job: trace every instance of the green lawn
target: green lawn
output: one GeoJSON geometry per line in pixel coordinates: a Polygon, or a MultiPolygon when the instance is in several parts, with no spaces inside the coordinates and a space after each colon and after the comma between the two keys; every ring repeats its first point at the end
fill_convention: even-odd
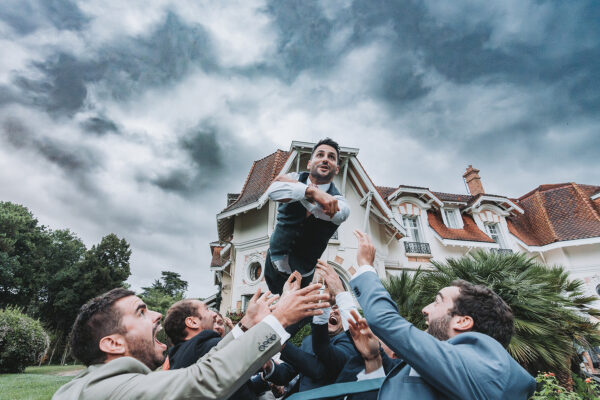
{"type": "Polygon", "coordinates": [[[0,374],[0,400],[48,400],[60,386],[72,379],[72,376],[61,376],[58,374],[81,370],[82,366],[74,365],[76,366],[54,366],[32,367],[27,368],[24,374],[0,374]]]}

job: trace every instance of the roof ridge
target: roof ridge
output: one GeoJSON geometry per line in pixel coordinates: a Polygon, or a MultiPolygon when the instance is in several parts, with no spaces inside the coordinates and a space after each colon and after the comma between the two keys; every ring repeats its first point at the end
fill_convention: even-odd
{"type": "Polygon", "coordinates": [[[264,158],[253,162],[252,166],[247,176],[241,191],[237,199],[232,203],[223,210],[225,210],[230,208],[239,202],[239,201],[242,197],[242,195],[245,191],[246,187],[255,167],[258,162],[262,160],[267,157],[264,157],[264,158]]]}
{"type": "MultiPolygon", "coordinates": [[[[275,153],[275,159],[273,165],[270,182],[271,181],[276,177],[276,176],[279,171],[278,170],[280,159],[282,155],[285,151],[278,149],[275,153]]],[[[287,156],[286,161],[288,157],[289,159],[290,152],[285,152],[288,153],[287,156]]]]}
{"type": "Polygon", "coordinates": [[[545,204],[543,204],[543,200],[542,200],[540,192],[539,191],[535,193],[535,199],[540,203],[539,206],[542,211],[543,215],[544,213],[544,218],[548,225],[551,232],[553,238],[553,242],[559,241],[560,240],[549,217],[545,204]]]}
{"type": "Polygon", "coordinates": [[[590,209],[598,221],[600,221],[600,215],[596,210],[589,202],[589,196],[586,196],[582,191],[578,184],[574,182],[571,182],[571,184],[575,190],[581,198],[588,209],[590,209]]]}

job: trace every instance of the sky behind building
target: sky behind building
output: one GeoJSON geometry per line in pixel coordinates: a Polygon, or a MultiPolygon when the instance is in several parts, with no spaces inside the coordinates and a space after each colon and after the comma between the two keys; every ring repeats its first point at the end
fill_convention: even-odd
{"type": "Polygon", "coordinates": [[[600,5],[594,1],[560,2],[519,0],[498,2],[457,1],[245,1],[93,0],[4,0],[0,12],[0,200],[22,203],[50,228],[71,228],[89,246],[111,231],[128,240],[132,247],[132,285],[136,288],[150,284],[164,269],[179,272],[190,284],[189,296],[207,296],[213,293],[208,242],[217,238],[215,214],[225,206],[226,192],[239,192],[252,162],[280,148],[287,151],[292,140],[315,141],[328,135],[344,146],[360,148],[359,158],[377,185],[423,185],[437,191],[466,193],[461,176],[469,163],[480,169],[485,191],[519,197],[540,184],[572,181],[588,184],[600,184],[600,5]]]}

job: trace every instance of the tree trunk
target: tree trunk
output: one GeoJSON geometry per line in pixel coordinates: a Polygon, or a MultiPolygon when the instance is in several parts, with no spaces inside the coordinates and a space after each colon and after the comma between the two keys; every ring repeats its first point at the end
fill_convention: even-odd
{"type": "Polygon", "coordinates": [[[47,361],[47,365],[51,365],[51,362],[53,358],[55,352],[57,348],[59,343],[60,343],[60,338],[57,334],[56,336],[57,339],[56,339],[54,347],[51,354],[48,363],[47,361]]]}
{"type": "Polygon", "coordinates": [[[61,366],[64,366],[66,362],[66,359],[68,355],[70,352],[70,347],[69,343],[67,343],[64,350],[61,362],[61,366]]]}

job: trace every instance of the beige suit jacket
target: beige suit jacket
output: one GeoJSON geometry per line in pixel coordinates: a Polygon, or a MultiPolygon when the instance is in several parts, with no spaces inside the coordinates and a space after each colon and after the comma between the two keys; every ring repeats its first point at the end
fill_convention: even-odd
{"type": "Polygon", "coordinates": [[[52,400],[95,400],[108,399],[112,400],[155,399],[205,399],[210,400],[225,399],[234,392],[255,373],[259,370],[266,361],[281,350],[280,336],[266,323],[261,322],[236,339],[230,333],[216,346],[195,364],[183,369],[153,372],[137,359],[130,357],[122,357],[103,364],[90,366],[71,381],[60,388],[53,396],[52,400]]]}

